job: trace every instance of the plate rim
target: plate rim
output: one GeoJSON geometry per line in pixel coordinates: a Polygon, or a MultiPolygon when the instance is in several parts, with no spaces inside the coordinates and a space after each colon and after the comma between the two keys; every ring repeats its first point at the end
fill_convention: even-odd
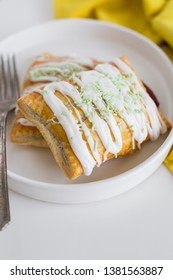
{"type": "Polygon", "coordinates": [[[43,22],[27,28],[23,30],[16,32],[13,34],[6,37],[1,40],[0,41],[0,46],[7,43],[17,36],[21,36],[27,32],[31,32],[32,31],[43,27],[48,25],[55,24],[62,24],[68,22],[78,22],[87,23],[91,24],[102,25],[110,27],[129,33],[133,36],[135,36],[142,40],[142,41],[146,42],[157,50],[160,54],[162,56],[166,59],[169,65],[170,69],[172,69],[172,63],[171,61],[165,52],[155,43],[147,37],[140,33],[127,27],[121,25],[116,23],[106,22],[108,21],[94,19],[84,18],[65,18],[63,19],[54,19],[43,22]]]}

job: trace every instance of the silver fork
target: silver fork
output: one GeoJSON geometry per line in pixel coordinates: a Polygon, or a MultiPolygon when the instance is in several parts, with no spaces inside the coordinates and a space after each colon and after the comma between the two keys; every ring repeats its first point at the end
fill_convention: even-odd
{"type": "Polygon", "coordinates": [[[7,224],[10,222],[10,211],[9,204],[8,189],[7,174],[6,151],[6,121],[8,112],[15,108],[16,101],[20,94],[19,87],[18,77],[16,67],[15,59],[14,55],[10,56],[4,56],[0,54],[0,231],[7,224]]]}

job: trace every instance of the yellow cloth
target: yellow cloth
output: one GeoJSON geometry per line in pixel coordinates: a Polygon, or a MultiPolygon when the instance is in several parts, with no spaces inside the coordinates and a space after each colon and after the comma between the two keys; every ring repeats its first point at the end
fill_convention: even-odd
{"type": "Polygon", "coordinates": [[[164,162],[164,163],[169,169],[173,174],[173,149],[172,149],[167,157],[164,162]]]}
{"type": "MultiPolygon", "coordinates": [[[[54,9],[56,18],[93,18],[115,23],[125,26],[143,34],[156,43],[166,52],[169,57],[173,60],[173,0],[65,0],[61,1],[57,0],[54,0],[54,9]]],[[[165,161],[165,165],[173,172],[173,149],[165,161]]]]}
{"type": "Polygon", "coordinates": [[[141,33],[149,38],[156,43],[166,52],[169,57],[173,60],[173,0],[65,0],[61,1],[57,0],[54,0],[54,9],[56,18],[94,18],[110,22],[112,22],[128,27],[137,31],[141,33]]]}

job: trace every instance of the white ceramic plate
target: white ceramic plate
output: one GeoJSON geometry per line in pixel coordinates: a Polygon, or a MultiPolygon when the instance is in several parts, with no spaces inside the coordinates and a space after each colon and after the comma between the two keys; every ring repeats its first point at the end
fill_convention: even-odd
{"type": "MultiPolygon", "coordinates": [[[[158,47],[142,36],[129,30],[116,25],[90,20],[66,20],[52,21],[19,33],[11,37],[0,43],[0,52],[7,53],[12,52],[16,54],[20,78],[22,78],[28,66],[35,58],[39,54],[46,51],[59,55],[75,54],[94,57],[103,60],[111,59],[116,56],[124,55],[128,56],[130,60],[145,83],[149,85],[155,92],[160,102],[160,108],[169,120],[173,123],[173,112],[172,108],[173,100],[173,86],[172,65],[165,55],[158,47]]],[[[159,166],[166,156],[173,142],[173,130],[170,133],[162,137],[158,141],[151,143],[146,143],[140,152],[122,159],[114,159],[107,162],[99,168],[95,168],[93,174],[89,177],[82,176],[78,179],[74,181],[68,180],[56,165],[52,155],[48,149],[17,146],[12,144],[7,139],[7,152],[9,185],[11,189],[27,196],[46,201],[62,203],[78,203],[89,202],[108,198],[126,191],[135,186],[152,174],[159,166]]],[[[8,129],[11,127],[12,115],[8,122],[8,129]]]]}

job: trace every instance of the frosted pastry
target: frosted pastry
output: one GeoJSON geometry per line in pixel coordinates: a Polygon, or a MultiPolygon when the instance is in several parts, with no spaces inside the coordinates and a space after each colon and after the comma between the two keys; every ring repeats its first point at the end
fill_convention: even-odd
{"type": "MultiPolygon", "coordinates": [[[[22,95],[26,95],[33,91],[33,89],[39,88],[40,86],[51,82],[55,82],[70,78],[73,74],[83,70],[93,69],[95,62],[93,59],[85,57],[70,56],[66,57],[57,57],[52,55],[48,53],[46,53],[37,57],[37,58],[32,64],[26,73],[24,81],[22,87],[22,95]]],[[[36,127],[23,116],[19,110],[17,110],[15,120],[10,133],[10,138],[12,143],[18,144],[34,146],[41,147],[48,147],[46,142],[36,127]]]]}
{"type": "Polygon", "coordinates": [[[47,143],[52,152],[57,163],[69,178],[74,179],[83,174],[90,175],[95,166],[99,166],[108,159],[126,155],[140,149],[142,143],[149,139],[153,141],[170,128],[169,122],[162,116],[154,102],[147,93],[141,81],[125,57],[120,58],[116,58],[110,63],[105,63],[97,64],[93,70],[82,71],[75,74],[65,81],[53,82],[43,86],[18,100],[18,105],[23,115],[37,127],[47,143]]]}

